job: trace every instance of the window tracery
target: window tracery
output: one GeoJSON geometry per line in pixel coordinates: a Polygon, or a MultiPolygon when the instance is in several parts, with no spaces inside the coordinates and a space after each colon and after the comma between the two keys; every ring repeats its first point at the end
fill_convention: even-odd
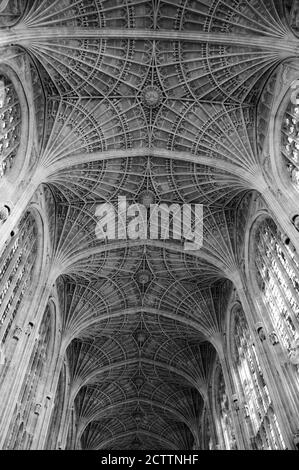
{"type": "MultiPolygon", "coordinates": [[[[256,276],[265,306],[275,334],[288,359],[296,370],[296,379],[298,389],[299,387],[299,369],[298,364],[294,364],[294,350],[297,351],[297,346],[299,338],[298,328],[299,314],[299,260],[297,254],[287,242],[282,237],[275,223],[270,218],[266,218],[261,222],[255,235],[255,243],[254,247],[256,276]]],[[[276,340],[274,344],[279,344],[276,340]]]]}
{"type": "Polygon", "coordinates": [[[15,409],[8,436],[6,443],[5,448],[10,449],[30,449],[34,436],[34,431],[37,424],[38,417],[42,411],[43,405],[37,401],[41,398],[40,393],[40,389],[43,383],[43,377],[50,362],[51,353],[52,313],[50,307],[47,306],[42,323],[37,336],[26,373],[15,409]]]}
{"type": "Polygon", "coordinates": [[[299,104],[295,104],[291,100],[288,105],[283,118],[282,129],[282,155],[284,159],[289,176],[295,188],[299,191],[299,104]]]}
{"type": "Polygon", "coordinates": [[[36,222],[34,216],[29,212],[27,212],[14,234],[4,247],[1,254],[0,275],[0,337],[2,346],[5,342],[24,297],[28,291],[37,256],[37,235],[38,231],[36,222]]]}
{"type": "Polygon", "coordinates": [[[246,320],[243,312],[240,307],[234,312],[233,325],[231,335],[233,342],[233,359],[236,385],[238,390],[238,395],[243,406],[244,417],[248,428],[252,448],[260,450],[271,450],[284,449],[285,446],[269,392],[269,390],[262,372],[256,349],[246,320]]]}
{"type": "Polygon", "coordinates": [[[21,126],[21,109],[19,100],[14,86],[10,79],[4,75],[0,73],[0,179],[12,168],[20,144],[21,126]]]}

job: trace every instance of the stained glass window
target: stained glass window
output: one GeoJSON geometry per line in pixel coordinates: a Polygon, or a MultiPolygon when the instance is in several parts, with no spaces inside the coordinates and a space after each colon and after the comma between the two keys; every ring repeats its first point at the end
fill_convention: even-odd
{"type": "Polygon", "coordinates": [[[20,143],[21,127],[21,116],[20,105],[15,87],[9,79],[0,73],[0,178],[2,178],[13,166],[20,143]]]}
{"type": "Polygon", "coordinates": [[[254,343],[245,317],[241,309],[237,309],[234,316],[232,333],[233,347],[234,375],[239,398],[244,415],[245,421],[248,427],[249,435],[253,449],[267,450],[284,449],[285,445],[281,433],[276,416],[273,410],[273,405],[270,397],[269,390],[264,378],[254,343]]]}
{"type": "Polygon", "coordinates": [[[4,344],[23,299],[30,285],[31,278],[35,264],[37,249],[37,224],[32,214],[28,211],[19,225],[18,229],[5,246],[0,254],[1,263],[0,264],[0,343],[4,344]]]}
{"type": "Polygon", "coordinates": [[[50,358],[49,351],[51,343],[51,312],[49,307],[47,307],[45,313],[42,323],[39,330],[38,339],[35,343],[26,374],[19,397],[19,402],[16,406],[5,446],[6,449],[30,449],[33,440],[35,428],[39,415],[42,411],[41,397],[43,399],[40,388],[43,384],[43,377],[50,362],[50,358]]]}
{"type": "Polygon", "coordinates": [[[287,108],[283,118],[282,127],[282,154],[284,158],[287,170],[291,180],[298,191],[299,189],[299,105],[294,104],[290,101],[287,108]]]}
{"type": "Polygon", "coordinates": [[[299,390],[299,359],[298,355],[299,337],[299,261],[298,256],[291,246],[284,241],[276,225],[271,219],[267,218],[260,225],[256,233],[255,242],[255,264],[257,272],[257,278],[268,317],[272,324],[274,332],[288,359],[293,366],[295,372],[294,376],[299,390]]]}

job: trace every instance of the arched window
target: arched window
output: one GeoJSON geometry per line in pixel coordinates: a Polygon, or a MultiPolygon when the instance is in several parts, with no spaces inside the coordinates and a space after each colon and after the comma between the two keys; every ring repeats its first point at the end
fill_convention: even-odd
{"type": "Polygon", "coordinates": [[[21,107],[16,90],[11,80],[6,76],[0,73],[0,179],[13,167],[14,163],[20,143],[21,137],[21,107]]]}
{"type": "Polygon", "coordinates": [[[265,218],[258,226],[255,232],[253,248],[257,283],[266,309],[267,315],[273,329],[273,334],[277,339],[290,362],[293,366],[296,383],[299,390],[299,288],[299,261],[298,256],[294,250],[285,242],[273,220],[269,218],[265,218]]]}
{"type": "Polygon", "coordinates": [[[38,334],[26,373],[19,396],[18,402],[16,405],[5,445],[5,449],[30,449],[34,435],[34,433],[38,418],[46,401],[46,397],[41,396],[44,379],[51,361],[52,355],[51,340],[53,331],[53,322],[51,309],[47,306],[38,334]],[[42,405],[40,402],[42,397],[42,405]]]}
{"type": "Polygon", "coordinates": [[[214,388],[216,415],[216,427],[220,444],[221,449],[224,450],[224,449],[233,450],[237,449],[234,429],[228,397],[226,390],[225,382],[222,369],[220,364],[217,364],[216,366],[214,382],[214,388]]]}
{"type": "Polygon", "coordinates": [[[269,393],[260,365],[251,333],[243,312],[241,308],[237,308],[233,312],[230,335],[232,342],[231,348],[233,364],[233,374],[238,397],[242,405],[252,447],[254,449],[267,450],[284,449],[285,446],[271,400],[269,393]]]}
{"type": "Polygon", "coordinates": [[[299,191],[299,105],[294,104],[291,99],[284,114],[282,124],[282,142],[281,149],[283,158],[284,158],[286,167],[291,180],[298,191],[299,191]]]}
{"type": "MultiPolygon", "coordinates": [[[[30,285],[37,257],[38,233],[37,223],[31,212],[27,212],[21,221],[18,227],[12,235],[11,239],[7,242],[0,254],[0,344],[2,348],[5,343],[13,322],[22,303],[22,301],[30,285]]],[[[17,338],[18,331],[14,332],[17,338]]]]}

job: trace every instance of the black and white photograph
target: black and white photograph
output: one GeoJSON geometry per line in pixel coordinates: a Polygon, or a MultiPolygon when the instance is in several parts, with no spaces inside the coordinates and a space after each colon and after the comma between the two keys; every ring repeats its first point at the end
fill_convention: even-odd
{"type": "Polygon", "coordinates": [[[277,459],[299,449],[299,0],[0,0],[0,456],[32,456],[42,450],[44,466],[48,457],[68,455],[87,467],[86,450],[98,469],[110,465],[133,469],[145,465],[187,465],[207,470],[216,456],[222,467],[236,456],[266,464],[260,451],[276,451],[277,459]]]}

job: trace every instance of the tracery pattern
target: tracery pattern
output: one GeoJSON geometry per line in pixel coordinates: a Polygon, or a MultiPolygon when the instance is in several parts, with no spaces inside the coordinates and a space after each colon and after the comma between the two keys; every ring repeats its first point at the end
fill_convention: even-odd
{"type": "Polygon", "coordinates": [[[41,326],[38,333],[38,339],[35,343],[33,351],[31,355],[27,371],[20,393],[18,402],[14,411],[4,448],[17,450],[30,449],[35,433],[35,428],[37,424],[38,418],[44,407],[47,399],[41,393],[41,388],[51,360],[51,338],[53,333],[52,328],[51,309],[47,306],[41,326]]]}
{"type": "Polygon", "coordinates": [[[260,450],[272,450],[285,449],[285,445],[273,406],[267,385],[264,378],[252,336],[243,312],[241,308],[237,308],[232,319],[233,325],[231,332],[233,356],[235,371],[235,376],[238,392],[238,396],[241,397],[240,405],[243,410],[246,423],[248,427],[252,448],[260,450]]]}
{"type": "MultiPolygon", "coordinates": [[[[184,440],[197,421],[202,409],[203,401],[195,387],[197,383],[208,384],[210,361],[213,356],[210,345],[192,346],[189,340],[180,341],[178,336],[175,344],[163,331],[158,331],[156,322],[148,316],[143,326],[139,325],[136,330],[129,325],[121,330],[115,329],[114,335],[108,338],[107,330],[102,332],[103,336],[97,344],[76,342],[72,345],[73,351],[71,355],[76,384],[83,379],[85,384],[76,398],[76,407],[79,417],[79,437],[82,432],[82,444],[84,448],[97,445],[85,442],[92,428],[105,422],[105,431],[101,437],[94,435],[98,442],[103,441],[104,448],[109,448],[109,439],[120,440],[124,434],[136,432],[142,439],[143,433],[150,433],[160,441],[166,434],[173,442],[174,436],[167,428],[180,430],[175,439],[184,439],[179,447],[193,444],[184,440]],[[111,367],[103,366],[100,374],[92,348],[99,347],[108,356],[114,350],[111,367]],[[133,359],[136,354],[129,351],[128,347],[131,342],[131,337],[143,356],[137,362],[133,359]],[[182,347],[169,367],[169,371],[167,365],[173,347],[182,347]],[[191,374],[189,384],[181,376],[186,369],[191,374]],[[155,357],[155,369],[151,365],[151,357],[155,357]],[[166,430],[161,434],[161,425],[166,430]],[[154,332],[149,329],[151,322],[154,332]],[[157,349],[159,341],[162,345],[157,349]],[[86,353],[90,359],[86,361],[86,353]]],[[[105,363],[110,358],[102,356],[105,363]]]]}
{"type": "Polygon", "coordinates": [[[143,0],[139,2],[131,2],[124,0],[120,2],[107,0],[93,0],[72,2],[68,0],[51,2],[51,0],[37,0],[35,5],[26,15],[23,21],[30,26],[63,26],[67,25],[88,26],[95,28],[109,27],[114,28],[134,27],[138,28],[202,30],[209,32],[222,32],[242,34],[246,33],[271,35],[279,37],[285,35],[286,27],[279,15],[280,11],[273,1],[269,0],[245,0],[215,1],[211,3],[204,0],[193,2],[186,0],[181,1],[173,0],[159,1],[143,0]]]}
{"type": "Polygon", "coordinates": [[[1,73],[0,74],[0,178],[2,178],[13,166],[20,142],[21,124],[21,113],[20,104],[16,90],[11,80],[1,73]]]}
{"type": "Polygon", "coordinates": [[[1,0],[0,3],[0,27],[5,27],[10,26],[16,23],[19,19],[20,18],[25,6],[24,3],[27,3],[22,0],[1,0]]]}
{"type": "Polygon", "coordinates": [[[256,253],[255,262],[257,279],[265,306],[274,331],[286,355],[292,363],[296,373],[297,386],[299,387],[298,362],[298,346],[299,292],[299,263],[296,252],[293,251],[290,246],[284,242],[278,228],[272,219],[267,219],[261,222],[256,234],[254,247],[256,253]]]}
{"type": "Polygon", "coordinates": [[[35,266],[37,254],[37,241],[38,231],[36,222],[34,216],[28,211],[14,232],[14,234],[2,250],[1,256],[0,279],[0,326],[0,335],[2,343],[4,345],[11,328],[14,320],[22,304],[22,301],[28,291],[35,266]]]}
{"type": "Polygon", "coordinates": [[[285,113],[283,118],[282,127],[281,147],[283,159],[286,166],[287,172],[295,188],[299,191],[299,105],[294,103],[294,100],[289,102],[285,113]]]}
{"type": "MultiPolygon", "coordinates": [[[[62,331],[70,364],[71,394],[75,396],[67,446],[76,441],[76,423],[80,431],[76,444],[87,449],[112,448],[192,448],[210,378],[216,352],[211,345],[222,332],[225,313],[232,286],[223,280],[238,272],[235,249],[237,241],[235,209],[246,191],[263,183],[256,146],[256,129],[259,133],[258,151],[262,150],[266,134],[274,81],[267,85],[260,100],[260,93],[273,70],[283,60],[292,57],[293,49],[285,50],[280,46],[290,34],[290,27],[296,23],[290,1],[286,4],[291,20],[288,25],[279,2],[268,0],[139,0],[38,0],[30,2],[18,26],[27,38],[21,45],[30,54],[33,95],[36,111],[40,174],[45,175],[45,192],[51,239],[53,270],[58,276],[57,287],[62,315],[62,331]],[[204,247],[199,254],[185,254],[180,243],[99,241],[95,237],[95,207],[106,200],[116,204],[118,195],[126,195],[130,203],[148,201],[204,204],[204,247]],[[179,40],[180,33],[191,33],[194,40],[179,40]],[[258,100],[262,119],[257,123],[255,106],[258,100]],[[207,35],[227,40],[207,41],[207,35]]],[[[223,375],[220,371],[217,379],[219,424],[225,448],[236,447],[223,375]]],[[[248,200],[244,198],[241,210],[247,211],[248,200]]],[[[28,435],[21,445],[31,445],[28,435]]],[[[35,383],[30,371],[28,385],[35,383]]]]}

